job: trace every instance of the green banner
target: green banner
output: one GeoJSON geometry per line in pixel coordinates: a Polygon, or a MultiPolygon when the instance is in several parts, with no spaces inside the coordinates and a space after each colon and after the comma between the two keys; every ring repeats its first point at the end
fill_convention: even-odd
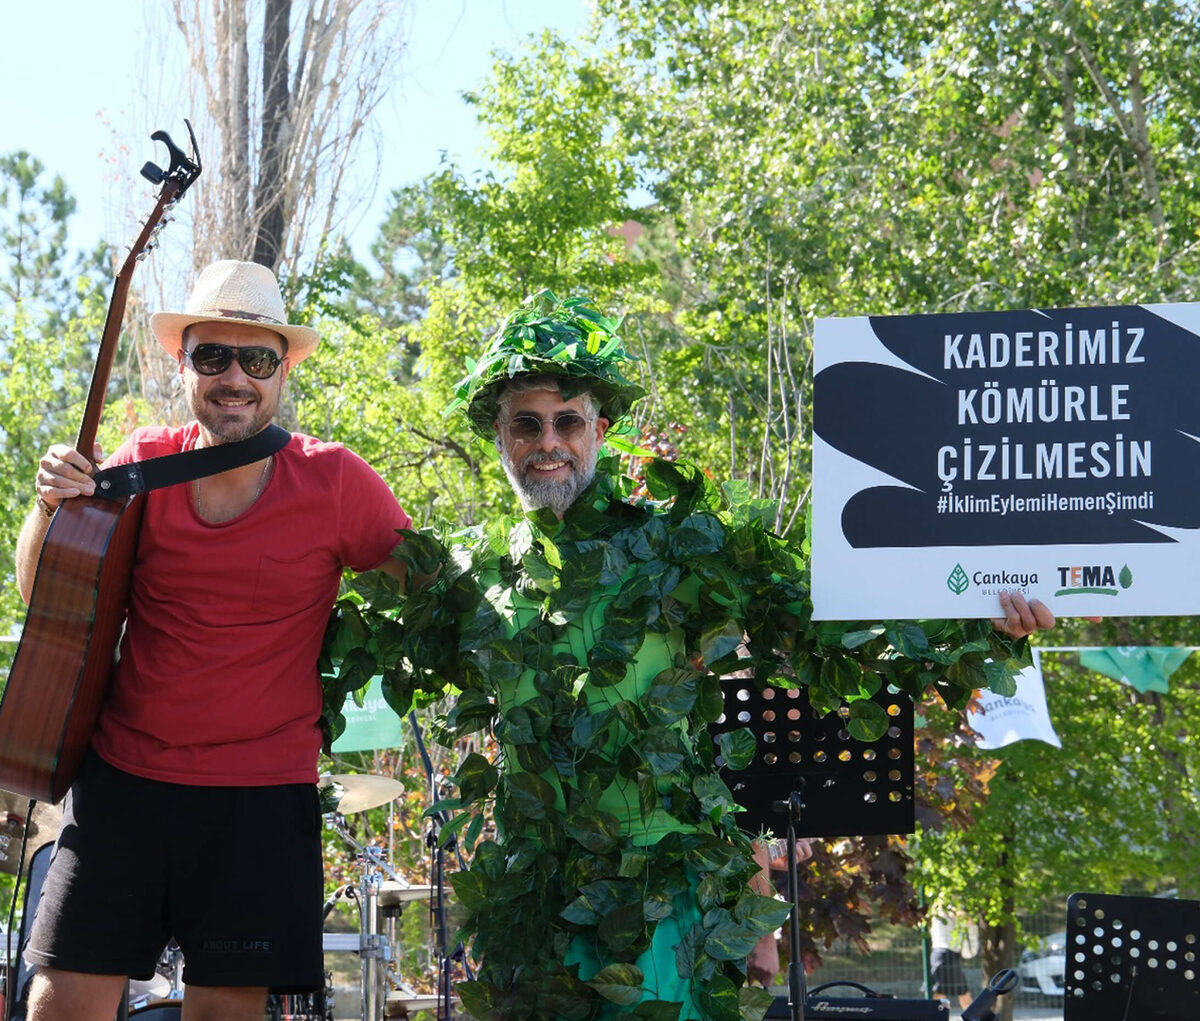
{"type": "Polygon", "coordinates": [[[1080,662],[1082,666],[1133,686],[1140,692],[1153,691],[1163,693],[1168,692],[1168,679],[1190,656],[1190,649],[1175,647],[1109,647],[1080,651],[1080,662]]]}
{"type": "Polygon", "coordinates": [[[332,745],[332,752],[361,751],[395,747],[401,743],[402,731],[402,721],[387,704],[382,695],[380,677],[374,677],[366,689],[362,706],[356,705],[353,696],[348,695],[343,708],[346,724],[345,730],[332,745]]]}

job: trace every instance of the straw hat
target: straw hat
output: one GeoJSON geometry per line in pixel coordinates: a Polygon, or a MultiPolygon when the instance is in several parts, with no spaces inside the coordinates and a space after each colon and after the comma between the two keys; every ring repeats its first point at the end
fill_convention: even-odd
{"type": "Polygon", "coordinates": [[[320,338],[318,332],[310,327],[288,324],[277,280],[269,268],[253,262],[223,260],[211,264],[200,273],[183,313],[159,312],[151,315],[150,324],[154,335],[173,358],[182,350],[182,333],[187,326],[201,322],[216,321],[261,326],[276,332],[286,339],[288,346],[287,354],[292,366],[301,361],[314,351],[320,338]]]}

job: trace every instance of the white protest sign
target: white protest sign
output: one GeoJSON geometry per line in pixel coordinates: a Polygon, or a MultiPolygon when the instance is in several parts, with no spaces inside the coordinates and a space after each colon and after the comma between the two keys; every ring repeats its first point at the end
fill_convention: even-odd
{"type": "Polygon", "coordinates": [[[817,320],[815,336],[813,533],[812,584],[816,619],[996,617],[1000,590],[1017,590],[1046,602],[1058,616],[1200,614],[1200,403],[1193,394],[1200,376],[1200,303],[817,320]]]}

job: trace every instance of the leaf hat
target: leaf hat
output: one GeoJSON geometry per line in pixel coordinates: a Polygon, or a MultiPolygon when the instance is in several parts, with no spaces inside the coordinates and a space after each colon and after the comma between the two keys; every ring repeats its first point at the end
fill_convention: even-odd
{"type": "Polygon", "coordinates": [[[472,430],[485,439],[493,438],[499,397],[506,383],[519,375],[544,375],[554,377],[563,398],[567,400],[588,391],[597,399],[600,415],[614,423],[627,415],[633,403],[645,394],[645,390],[622,375],[621,366],[630,359],[616,333],[622,321],[602,315],[590,299],[579,295],[561,299],[545,288],[529,297],[510,314],[477,361],[468,363],[469,373],[455,387],[455,397],[446,410],[465,413],[472,430]]]}

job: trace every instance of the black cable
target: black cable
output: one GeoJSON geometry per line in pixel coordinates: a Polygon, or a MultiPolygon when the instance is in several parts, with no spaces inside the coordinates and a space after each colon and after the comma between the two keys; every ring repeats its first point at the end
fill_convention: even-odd
{"type": "Polygon", "coordinates": [[[1123,1016],[1123,1021],[1128,1021],[1132,1000],[1135,985],[1138,974],[1137,963],[1131,965],[1130,982],[1130,986],[1126,1004],[1123,1016]]]}

